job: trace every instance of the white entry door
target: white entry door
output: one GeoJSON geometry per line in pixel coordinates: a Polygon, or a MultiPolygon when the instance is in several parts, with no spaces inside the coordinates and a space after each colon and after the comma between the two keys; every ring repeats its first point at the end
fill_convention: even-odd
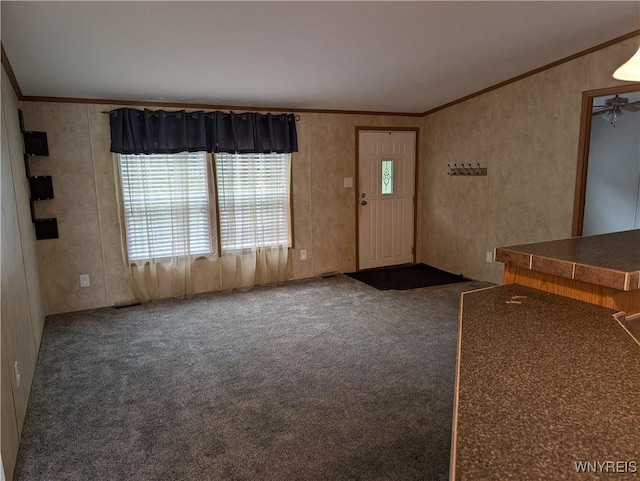
{"type": "Polygon", "coordinates": [[[359,157],[358,161],[359,173],[358,223],[359,241],[359,268],[363,269],[409,263],[413,262],[414,224],[415,164],[416,131],[359,131],[359,157]]]}

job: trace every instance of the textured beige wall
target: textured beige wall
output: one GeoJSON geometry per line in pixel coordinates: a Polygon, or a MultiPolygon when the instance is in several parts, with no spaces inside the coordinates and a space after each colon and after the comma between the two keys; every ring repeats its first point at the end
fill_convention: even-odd
{"type": "MultiPolygon", "coordinates": [[[[33,163],[33,174],[53,175],[55,199],[38,203],[37,212],[40,217],[57,217],[60,239],[38,241],[38,254],[41,265],[47,313],[65,312],[111,305],[133,299],[123,265],[118,219],[112,155],[109,151],[109,117],[101,113],[117,106],[36,102],[24,102],[25,124],[30,130],[43,130],[48,132],[50,157],[33,163]],[[91,284],[90,288],[80,288],[78,275],[90,274],[91,284]]],[[[303,113],[297,125],[299,148],[292,161],[295,248],[292,252],[295,278],[312,277],[326,272],[355,270],[355,188],[343,188],[343,178],[355,176],[355,126],[417,127],[422,119],[413,117],[303,113]],[[300,261],[301,249],[307,250],[307,261],[300,261]]]]}
{"type": "Polygon", "coordinates": [[[476,279],[502,282],[503,264],[485,262],[485,253],[497,246],[557,239],[571,236],[582,95],[584,91],[624,84],[611,78],[612,71],[635,52],[639,40],[631,39],[521,80],[430,115],[423,119],[420,166],[418,259],[437,267],[476,279]],[[447,163],[478,163],[488,167],[488,177],[453,177],[447,175],[447,163]]]}
{"type": "MultiPolygon", "coordinates": [[[[308,161],[310,168],[307,174],[299,173],[308,185],[307,191],[310,198],[311,217],[300,219],[296,210],[296,239],[299,232],[306,233],[308,249],[310,256],[306,270],[295,270],[296,277],[307,277],[329,272],[346,272],[355,270],[356,260],[355,188],[358,186],[355,177],[355,151],[356,143],[355,126],[378,127],[418,127],[421,118],[331,114],[304,114],[302,118],[307,118],[310,124],[308,144],[309,148],[308,161]],[[354,178],[354,188],[344,188],[343,180],[346,176],[354,178]]],[[[296,249],[307,248],[296,240],[296,249]]],[[[297,260],[293,267],[299,266],[303,263],[297,260]]]]}
{"type": "Polygon", "coordinates": [[[37,244],[39,261],[41,268],[46,310],[49,314],[108,305],[107,290],[107,279],[104,268],[98,191],[101,179],[95,177],[94,159],[88,106],[79,104],[42,104],[23,102],[25,125],[28,130],[39,130],[47,132],[49,144],[49,156],[33,160],[31,164],[33,175],[52,175],[55,199],[36,203],[37,217],[57,217],[59,239],[40,240],[37,244]],[[92,286],[80,289],[79,274],[89,274],[92,286]]]}
{"type": "Polygon", "coordinates": [[[23,159],[23,142],[19,127],[18,113],[19,103],[3,68],[2,71],[2,88],[1,189],[1,315],[1,344],[2,379],[1,392],[1,440],[3,465],[7,479],[12,479],[13,471],[42,333],[44,322],[44,309],[40,286],[40,276],[37,262],[35,234],[29,207],[29,189],[23,159]],[[19,384],[13,368],[17,362],[20,378],[19,384]]]}

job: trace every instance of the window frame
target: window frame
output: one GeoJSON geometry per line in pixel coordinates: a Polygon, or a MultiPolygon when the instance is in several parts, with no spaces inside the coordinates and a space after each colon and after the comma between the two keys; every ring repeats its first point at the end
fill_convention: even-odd
{"type": "MultiPolygon", "coordinates": [[[[282,153],[273,152],[269,153],[260,153],[263,155],[285,155],[289,156],[288,202],[289,216],[289,241],[288,250],[295,250],[295,233],[293,183],[293,153],[282,153]]],[[[217,245],[219,258],[223,255],[222,248],[222,235],[220,221],[220,192],[218,180],[218,173],[216,156],[220,154],[227,155],[256,155],[256,153],[235,153],[222,152],[211,154],[212,162],[212,168],[215,185],[215,203],[217,230],[218,240],[217,245]]],[[[253,247],[239,250],[231,250],[228,252],[241,252],[246,250],[266,248],[275,246],[265,246],[257,247],[253,247]]]]}
{"type": "Polygon", "coordinates": [[[219,244],[217,225],[217,212],[215,212],[217,205],[212,206],[212,200],[216,201],[216,187],[213,169],[211,162],[211,155],[205,152],[178,152],[180,153],[160,154],[149,154],[146,156],[157,155],[168,157],[183,154],[198,154],[202,155],[206,175],[205,178],[205,190],[208,204],[207,215],[209,234],[209,249],[207,252],[187,253],[169,256],[147,257],[140,257],[132,258],[131,254],[129,222],[127,216],[127,208],[125,200],[125,190],[122,167],[122,156],[145,156],[145,154],[116,154],[117,158],[117,179],[119,190],[120,213],[123,227],[122,238],[123,242],[126,247],[126,259],[128,264],[143,263],[153,260],[164,261],[172,258],[199,257],[207,257],[213,255],[218,256],[219,244]]]}
{"type": "MultiPolygon", "coordinates": [[[[125,251],[127,263],[131,265],[142,262],[148,262],[152,260],[166,260],[176,257],[203,256],[201,257],[213,256],[221,258],[223,254],[222,249],[220,217],[219,186],[215,154],[204,152],[196,152],[203,155],[206,173],[206,189],[208,200],[208,215],[211,250],[206,253],[190,254],[190,253],[174,256],[163,257],[131,258],[129,240],[130,236],[126,211],[124,185],[122,174],[122,156],[145,155],[143,154],[114,154],[116,163],[117,172],[116,179],[118,190],[118,199],[122,230],[121,237],[125,251]]],[[[289,215],[289,241],[288,250],[296,249],[293,179],[293,168],[294,162],[293,153],[286,153],[289,157],[288,201],[289,215]]],[[[164,155],[169,156],[183,154],[182,152],[174,154],[149,154],[152,155],[164,155]]],[[[264,247],[252,247],[255,249],[268,248],[264,247]]],[[[243,154],[228,154],[232,155],[245,155],[243,154]]]]}

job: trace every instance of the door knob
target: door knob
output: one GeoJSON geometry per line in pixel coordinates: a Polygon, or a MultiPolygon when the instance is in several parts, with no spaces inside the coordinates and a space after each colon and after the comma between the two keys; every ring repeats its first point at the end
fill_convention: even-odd
{"type": "Polygon", "coordinates": [[[366,200],[362,200],[361,203],[362,207],[363,206],[367,205],[367,201],[366,200]]]}

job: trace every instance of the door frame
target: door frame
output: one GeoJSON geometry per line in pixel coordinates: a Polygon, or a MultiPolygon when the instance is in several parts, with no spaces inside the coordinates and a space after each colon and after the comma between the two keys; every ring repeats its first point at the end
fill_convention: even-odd
{"type": "Polygon", "coordinates": [[[412,261],[415,265],[417,252],[417,233],[418,179],[419,139],[419,127],[390,127],[368,126],[355,126],[355,165],[354,192],[356,246],[356,271],[360,271],[359,258],[359,208],[360,196],[359,173],[359,135],[361,131],[402,132],[415,132],[414,167],[414,172],[413,229],[413,238],[412,261]]]}
{"type": "Polygon", "coordinates": [[[626,93],[634,91],[640,91],[640,83],[629,83],[629,84],[586,91],[582,92],[582,105],[580,126],[576,176],[572,228],[572,236],[577,237],[582,236],[583,232],[584,216],[588,168],[589,148],[590,144],[593,101],[595,97],[626,93]]]}

